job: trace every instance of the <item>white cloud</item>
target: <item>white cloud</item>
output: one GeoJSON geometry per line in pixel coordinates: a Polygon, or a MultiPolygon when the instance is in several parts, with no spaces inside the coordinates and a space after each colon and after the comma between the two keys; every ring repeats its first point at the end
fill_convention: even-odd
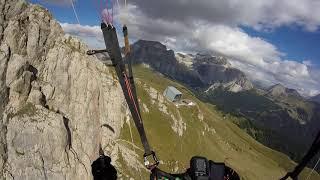
{"type": "Polygon", "coordinates": [[[188,23],[193,20],[204,20],[216,24],[222,24],[230,26],[246,25],[258,29],[270,29],[282,26],[295,24],[303,27],[308,30],[313,31],[319,28],[320,22],[320,0],[240,0],[181,0],[177,1],[169,0],[154,1],[136,0],[131,0],[130,2],[135,4],[144,13],[153,18],[158,18],[170,21],[176,21],[188,23]]]}
{"type": "MultiPolygon", "coordinates": [[[[163,22],[179,22],[185,24],[193,24],[189,22],[201,20],[216,24],[221,24],[234,27],[241,25],[252,27],[258,30],[271,30],[281,26],[298,25],[309,31],[315,31],[319,29],[320,21],[320,0],[236,0],[162,0],[158,1],[142,0],[128,0],[129,5],[136,7],[141,13],[146,14],[149,18],[154,19],[163,20],[163,22]]],[[[39,0],[47,3],[70,6],[72,1],[78,4],[77,0],[39,0]]],[[[116,0],[123,6],[124,0],[116,0]]]]}
{"type": "Polygon", "coordinates": [[[213,52],[217,52],[226,55],[231,59],[233,66],[240,69],[249,75],[250,78],[256,81],[262,81],[267,84],[281,83],[288,87],[297,89],[302,94],[307,96],[315,94],[320,88],[320,79],[310,75],[317,70],[312,71],[310,67],[307,64],[291,60],[285,60],[282,53],[273,45],[262,39],[250,36],[238,28],[233,28],[220,25],[217,26],[213,25],[199,27],[196,31],[193,32],[193,39],[204,49],[208,49],[213,52]]]}
{"type": "MultiPolygon", "coordinates": [[[[127,12],[123,11],[115,15],[115,21],[128,24],[130,38],[134,40],[140,39],[155,40],[166,44],[171,49],[179,51],[195,52],[200,51],[209,51],[227,56],[232,60],[232,64],[246,73],[251,79],[262,82],[269,85],[277,83],[281,83],[290,88],[296,89],[302,94],[307,96],[314,95],[320,91],[320,70],[313,67],[310,61],[299,62],[285,59],[284,53],[280,52],[274,45],[258,37],[253,37],[247,34],[236,26],[231,26],[224,24],[219,24],[211,23],[206,20],[197,20],[185,22],[176,20],[177,21],[168,20],[164,18],[155,18],[145,14],[138,6],[129,4],[127,12]]],[[[96,26],[83,26],[65,23],[60,23],[66,32],[77,36],[87,41],[90,46],[97,47],[104,47],[100,27],[96,26]]],[[[273,18],[274,15],[259,15],[263,21],[252,20],[245,23],[251,22],[253,26],[270,27],[279,26],[282,24],[290,24],[293,18],[291,16],[292,12],[275,12],[280,14],[278,19],[273,18]],[[265,21],[269,23],[260,23],[265,21]]],[[[286,10],[291,11],[292,9],[299,10],[294,17],[304,16],[306,7],[296,7],[300,2],[294,0],[292,6],[286,10]]],[[[306,23],[301,17],[301,21],[296,22],[311,30],[311,24],[318,24],[316,23],[306,23]]],[[[271,8],[268,1],[257,6],[267,6],[271,8]]],[[[285,6],[289,6],[288,1],[281,1],[279,5],[285,4],[285,6]]],[[[317,18],[309,17],[310,21],[317,21],[317,18]]],[[[249,12],[255,13],[256,9],[254,8],[249,12]]],[[[285,10],[277,6],[277,10],[281,9],[285,10]]]]}
{"type": "Polygon", "coordinates": [[[61,26],[65,32],[65,33],[70,34],[74,36],[78,37],[86,42],[90,48],[101,48],[105,47],[103,38],[101,30],[102,29],[98,26],[93,26],[74,24],[64,23],[60,23],[61,26]]]}
{"type": "Polygon", "coordinates": [[[217,53],[225,55],[237,62],[239,66],[235,66],[248,74],[250,78],[259,81],[263,81],[267,84],[281,83],[288,87],[297,89],[302,94],[307,96],[312,95],[320,90],[320,79],[315,77],[311,74],[315,74],[315,70],[311,71],[310,62],[306,61],[303,64],[296,61],[284,59],[285,54],[281,52],[272,44],[258,37],[253,37],[247,34],[239,28],[230,26],[213,24],[205,21],[200,21],[192,22],[191,26],[178,22],[166,21],[162,19],[152,19],[139,10],[137,6],[132,6],[128,9],[131,18],[127,18],[130,32],[137,39],[143,38],[147,39],[160,41],[168,45],[172,49],[193,52],[208,50],[217,53]]]}
{"type": "Polygon", "coordinates": [[[301,62],[307,66],[312,66],[313,65],[312,61],[308,60],[305,60],[301,62]]]}
{"type": "Polygon", "coordinates": [[[64,23],[60,23],[60,24],[66,33],[75,34],[80,36],[84,35],[90,37],[102,37],[102,35],[101,30],[99,26],[94,26],[84,25],[74,24],[64,23]]]}
{"type": "MultiPolygon", "coordinates": [[[[90,48],[101,49],[105,48],[104,40],[102,32],[100,26],[93,26],[76,24],[66,23],[61,23],[60,21],[60,24],[63,29],[65,33],[75,36],[83,40],[89,47],[90,48]]],[[[124,45],[122,31],[118,30],[118,35],[119,45],[122,46],[124,45]]]]}
{"type": "Polygon", "coordinates": [[[232,28],[227,26],[221,25],[206,25],[202,26],[199,26],[197,30],[194,31],[192,35],[195,40],[204,48],[227,55],[232,57],[236,57],[242,59],[248,63],[254,63],[259,66],[263,67],[263,66],[267,65],[266,62],[270,62],[272,63],[279,59],[280,54],[281,55],[273,45],[259,38],[251,37],[247,34],[242,31],[238,28],[232,28]]]}

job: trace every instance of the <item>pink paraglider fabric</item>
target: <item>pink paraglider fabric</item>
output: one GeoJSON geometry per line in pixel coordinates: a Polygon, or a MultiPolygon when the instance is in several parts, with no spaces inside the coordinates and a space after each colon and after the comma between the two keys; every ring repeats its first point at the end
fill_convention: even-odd
{"type": "Polygon", "coordinates": [[[112,20],[113,22],[112,14],[110,14],[107,8],[105,10],[104,8],[101,14],[102,18],[102,19],[104,22],[104,23],[108,24],[112,24],[113,23],[112,20]]]}

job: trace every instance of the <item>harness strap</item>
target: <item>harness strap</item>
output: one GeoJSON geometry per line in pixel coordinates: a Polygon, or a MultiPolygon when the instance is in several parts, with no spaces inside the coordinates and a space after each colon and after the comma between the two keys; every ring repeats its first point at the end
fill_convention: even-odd
{"type": "MultiPolygon", "coordinates": [[[[125,56],[128,66],[128,77],[132,88],[132,92],[134,96],[135,101],[138,102],[136,90],[134,78],[133,79],[132,63],[131,59],[129,57],[131,51],[129,42],[128,33],[128,29],[125,24],[123,27],[123,32],[125,48],[125,56]]],[[[142,111],[140,111],[140,107],[138,104],[137,108],[139,113],[142,111]]]]}
{"type": "Polygon", "coordinates": [[[132,89],[131,87],[131,83],[130,83],[126,74],[124,74],[125,79],[125,83],[128,91],[129,93],[129,95],[134,105],[135,110],[138,115],[140,122],[142,122],[142,119],[140,113],[138,109],[137,101],[135,99],[133,94],[131,90],[132,89]]]}
{"type": "Polygon", "coordinates": [[[124,41],[125,47],[125,55],[127,56],[130,52],[130,46],[128,36],[128,30],[126,25],[124,25],[123,28],[124,41]]]}
{"type": "Polygon", "coordinates": [[[102,22],[101,27],[105,41],[106,49],[107,49],[112,62],[115,66],[116,73],[119,79],[120,84],[122,89],[127,103],[133,118],[134,122],[139,134],[143,147],[144,147],[145,155],[151,155],[153,154],[147,139],[139,109],[139,105],[137,99],[136,94],[132,85],[129,81],[128,75],[125,66],[124,62],[122,58],[115,27],[113,27],[102,22]]]}
{"type": "Polygon", "coordinates": [[[301,161],[295,168],[292,172],[289,172],[282,178],[279,180],[285,180],[290,177],[295,180],[296,180],[301,172],[307,165],[314,156],[319,152],[320,148],[320,131],[319,131],[316,137],[307,153],[303,158],[301,161]]]}

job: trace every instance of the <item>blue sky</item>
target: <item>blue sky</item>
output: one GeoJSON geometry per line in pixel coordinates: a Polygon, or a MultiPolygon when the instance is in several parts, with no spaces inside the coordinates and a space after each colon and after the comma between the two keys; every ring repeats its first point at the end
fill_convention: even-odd
{"type": "MultiPolygon", "coordinates": [[[[310,60],[313,64],[318,65],[320,64],[320,52],[319,48],[320,38],[320,30],[314,31],[312,32],[304,30],[300,27],[296,26],[287,26],[281,27],[271,31],[258,31],[253,28],[242,26],[241,28],[247,33],[252,36],[260,37],[273,44],[282,52],[285,53],[287,58],[291,60],[295,60],[301,62],[305,60],[310,60]]],[[[75,7],[80,20],[80,23],[86,25],[98,25],[100,21],[98,10],[99,1],[91,0],[89,1],[80,1],[75,3],[75,7]]],[[[30,2],[42,4],[51,11],[56,19],[60,22],[67,22],[73,24],[77,23],[71,4],[65,5],[60,5],[44,2],[40,0],[33,0],[30,2]]],[[[104,1],[103,5],[106,6],[104,1]]]]}
{"type": "Polygon", "coordinates": [[[319,47],[320,39],[320,30],[313,32],[306,31],[298,27],[294,26],[285,27],[278,28],[270,32],[263,32],[254,30],[253,28],[243,27],[243,30],[252,36],[258,36],[275,45],[280,51],[285,53],[287,58],[291,60],[295,60],[301,62],[304,60],[310,60],[314,64],[318,66],[320,65],[320,51],[319,47]]]}
{"type": "MultiPolygon", "coordinates": [[[[160,41],[173,50],[189,52],[206,51],[218,52],[229,57],[232,64],[246,73],[253,81],[261,81],[267,85],[280,83],[290,88],[295,88],[302,94],[308,96],[320,93],[320,79],[316,76],[320,75],[320,53],[319,49],[320,35],[320,12],[320,3],[313,0],[302,1],[298,0],[264,0],[260,1],[248,0],[241,2],[229,0],[224,1],[214,0],[210,1],[202,0],[194,0],[178,1],[166,0],[158,1],[128,0],[127,13],[123,13],[124,0],[119,0],[121,9],[115,13],[115,21],[120,23],[126,18],[132,40],[143,39],[160,41]]],[[[100,20],[97,6],[103,1],[102,6],[106,6],[105,0],[79,0],[74,3],[81,25],[78,25],[71,4],[71,0],[31,0],[32,3],[39,3],[49,9],[61,24],[66,33],[78,36],[91,46],[98,47],[103,46],[99,29],[100,20]]],[[[114,6],[117,11],[119,6],[114,6]]]]}
{"type": "MultiPolygon", "coordinates": [[[[96,2],[93,0],[86,1],[88,0],[84,1],[80,1],[77,3],[75,3],[75,7],[81,24],[90,25],[96,25],[100,23],[100,20],[98,12],[96,7],[99,3],[97,5],[93,2],[96,2]]],[[[59,22],[66,22],[75,24],[78,22],[77,21],[73,12],[72,6],[69,4],[56,4],[45,2],[41,0],[31,0],[32,3],[42,4],[44,6],[50,10],[50,11],[59,22]]]]}

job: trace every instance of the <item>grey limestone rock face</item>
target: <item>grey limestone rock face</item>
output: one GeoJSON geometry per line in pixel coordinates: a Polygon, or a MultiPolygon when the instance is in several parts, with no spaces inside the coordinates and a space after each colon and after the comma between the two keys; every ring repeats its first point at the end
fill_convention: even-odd
{"type": "Polygon", "coordinates": [[[212,56],[208,54],[201,54],[199,53],[195,55],[177,53],[175,54],[172,50],[168,50],[165,45],[161,44],[160,42],[140,40],[132,45],[132,50],[133,52],[129,57],[133,62],[139,64],[143,63],[147,64],[152,68],[159,72],[188,85],[191,87],[208,89],[206,91],[212,90],[217,87],[223,87],[227,91],[237,92],[252,89],[253,85],[243,72],[235,68],[232,68],[226,57],[218,56],[212,56]]]}
{"type": "Polygon", "coordinates": [[[22,0],[0,0],[0,131],[0,179],[92,179],[91,170],[91,164],[98,156],[100,143],[106,154],[111,154],[114,161],[120,148],[114,141],[120,134],[121,127],[126,116],[126,107],[121,89],[109,68],[107,67],[95,57],[86,56],[87,47],[77,39],[64,34],[59,24],[46,9],[36,5],[29,4],[22,0]],[[102,128],[102,124],[108,124],[114,131],[102,128]],[[64,123],[64,119],[68,119],[67,128],[64,123]],[[66,129],[70,129],[70,135],[66,129]]]}
{"type": "Polygon", "coordinates": [[[297,98],[301,98],[301,95],[296,91],[298,90],[292,89],[287,88],[280,84],[276,84],[276,85],[271,86],[268,91],[267,94],[267,95],[271,97],[276,98],[283,96],[285,97],[289,96],[293,96],[297,98]]]}

